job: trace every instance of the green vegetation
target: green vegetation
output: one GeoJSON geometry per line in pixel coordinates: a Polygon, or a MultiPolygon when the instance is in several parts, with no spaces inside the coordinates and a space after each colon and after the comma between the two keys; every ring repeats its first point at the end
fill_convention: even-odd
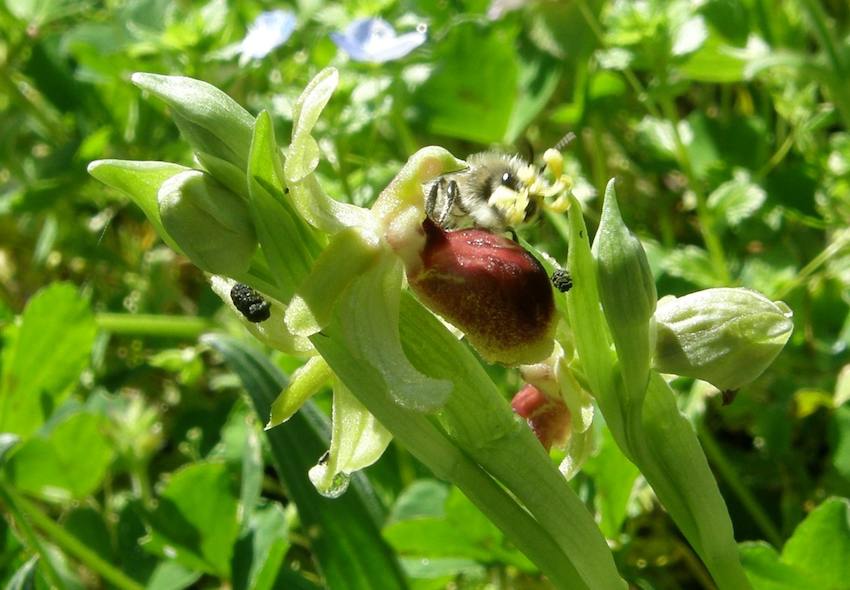
{"type": "MultiPolygon", "coordinates": [[[[850,577],[850,91],[850,7],[839,1],[766,2],[762,0],[508,2],[301,2],[288,8],[249,2],[174,3],[154,0],[102,4],[48,0],[0,5],[0,450],[0,582],[8,588],[506,588],[623,588],[666,589],[842,590],[850,577]],[[577,137],[561,151],[573,186],[569,209],[516,229],[519,241],[551,275],[556,263],[571,270],[572,290],[554,294],[556,357],[523,372],[487,362],[436,319],[402,283],[424,210],[422,183],[464,165],[455,159],[493,147],[537,162],[570,131],[577,137]],[[526,382],[561,397],[570,411],[570,442],[547,453],[507,403],[526,382]],[[270,320],[250,324],[230,303],[235,280],[265,295],[270,320]]],[[[561,162],[548,155],[546,173],[559,182],[561,162]]]]}

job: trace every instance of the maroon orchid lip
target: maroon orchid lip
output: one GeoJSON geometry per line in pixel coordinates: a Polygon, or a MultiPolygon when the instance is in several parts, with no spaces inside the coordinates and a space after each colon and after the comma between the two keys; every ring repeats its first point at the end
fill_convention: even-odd
{"type": "Polygon", "coordinates": [[[505,237],[480,229],[445,231],[427,218],[423,225],[426,241],[420,256],[422,264],[409,271],[408,278],[413,290],[426,305],[462,330],[470,342],[485,360],[511,365],[539,362],[552,352],[554,330],[556,321],[551,283],[543,266],[517,243],[505,237]]]}
{"type": "Polygon", "coordinates": [[[570,431],[570,412],[562,400],[549,397],[536,387],[527,383],[513,398],[511,405],[515,413],[521,417],[525,418],[535,435],[547,451],[554,445],[559,446],[566,444],[570,431]]]}

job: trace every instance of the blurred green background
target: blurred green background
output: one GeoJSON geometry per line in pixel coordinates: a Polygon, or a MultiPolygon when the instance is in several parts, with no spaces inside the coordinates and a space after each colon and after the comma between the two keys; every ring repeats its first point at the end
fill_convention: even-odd
{"type": "MultiPolygon", "coordinates": [[[[592,227],[596,225],[603,185],[616,176],[622,214],[646,247],[661,296],[724,285],[754,288],[794,309],[795,333],[774,365],[726,406],[709,386],[680,378],[674,384],[707,452],[742,543],[746,562],[757,589],[849,588],[850,540],[846,501],[827,498],[850,496],[850,244],[850,7],[845,0],[563,1],[368,0],[333,3],[310,0],[284,5],[250,2],[7,0],[0,10],[0,321],[3,327],[0,377],[0,582],[10,587],[122,587],[344,588],[328,570],[327,559],[356,559],[357,552],[340,526],[329,556],[316,538],[277,457],[298,452],[267,442],[241,383],[262,374],[270,391],[301,362],[279,354],[249,372],[228,347],[197,343],[199,334],[212,329],[251,342],[208,287],[201,272],[161,243],[139,208],[86,175],[88,161],[105,158],[191,162],[190,152],[159,102],[147,98],[128,82],[133,71],[187,75],[213,83],[253,112],[271,111],[279,138],[291,132],[291,106],[311,77],[329,64],[340,69],[341,85],[315,130],[324,156],[319,172],[330,195],[360,205],[369,204],[416,148],[442,144],[460,157],[492,147],[535,158],[571,130],[578,138],[566,148],[567,165],[592,227]],[[407,54],[377,63],[359,61],[330,37],[361,17],[382,17],[401,34],[426,30],[426,40],[407,54]],[[291,36],[255,56],[243,38],[262,12],[282,9],[295,19],[291,36]]],[[[547,583],[458,492],[439,482],[395,444],[361,481],[375,492],[376,521],[412,588],[548,588],[547,583]]],[[[712,588],[701,565],[631,466],[600,430],[597,453],[571,483],[597,515],[624,576],[637,588],[712,588]]],[[[561,260],[566,247],[553,222],[527,227],[523,236],[561,260]]],[[[491,367],[507,398],[520,386],[517,375],[491,367]]],[[[321,412],[299,426],[319,436],[321,412]]],[[[309,468],[323,451],[318,449],[300,459],[309,468]]],[[[327,506],[308,494],[302,502],[327,506]]]]}

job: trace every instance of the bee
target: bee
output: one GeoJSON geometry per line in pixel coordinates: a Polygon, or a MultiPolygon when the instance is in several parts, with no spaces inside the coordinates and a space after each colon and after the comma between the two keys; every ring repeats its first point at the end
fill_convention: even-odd
{"type": "Polygon", "coordinates": [[[563,213],[568,207],[567,197],[571,184],[569,177],[563,173],[563,157],[559,150],[570,139],[564,138],[557,147],[546,151],[543,157],[544,163],[541,167],[535,167],[519,156],[495,152],[484,152],[471,155],[467,160],[467,168],[441,176],[424,186],[426,215],[436,224],[446,230],[470,226],[496,232],[509,232],[515,237],[514,228],[534,220],[543,209],[563,213]],[[550,181],[543,175],[547,168],[554,181],[550,181]]]}

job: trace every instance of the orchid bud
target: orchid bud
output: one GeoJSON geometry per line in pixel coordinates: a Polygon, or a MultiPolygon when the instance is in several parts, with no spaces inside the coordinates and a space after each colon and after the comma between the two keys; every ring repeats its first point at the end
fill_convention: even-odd
{"type": "Polygon", "coordinates": [[[181,76],[168,76],[146,73],[136,73],[130,78],[135,85],[153,94],[167,103],[172,108],[172,117],[183,135],[196,152],[207,154],[234,165],[240,170],[245,171],[252,138],[254,119],[247,111],[221,90],[203,81],[181,76]]]}
{"type": "Polygon", "coordinates": [[[485,360],[509,365],[528,364],[540,361],[551,354],[556,321],[552,288],[546,271],[534,257],[511,239],[479,229],[446,231],[427,219],[423,225],[425,232],[425,244],[416,263],[408,265],[408,278],[412,289],[427,306],[463,331],[471,344],[485,360]]]}
{"type": "Polygon", "coordinates": [[[548,396],[535,386],[527,383],[513,398],[511,405],[515,413],[526,420],[540,442],[547,451],[554,445],[561,447],[565,446],[569,437],[571,428],[571,413],[563,401],[557,398],[548,396]]]}
{"type": "Polygon", "coordinates": [[[755,380],[773,361],[785,345],[793,329],[792,312],[784,302],[773,302],[757,292],[741,288],[717,288],[699,291],[679,298],[670,296],[660,299],[655,315],[657,331],[655,351],[655,366],[659,371],[697,378],[708,382],[723,391],[734,390],[755,380]]]}
{"type": "Polygon", "coordinates": [[[642,397],[648,380],[651,351],[651,333],[650,324],[656,306],[657,296],[653,277],[649,267],[646,255],[640,242],[626,227],[619,212],[613,179],[606,190],[600,223],[592,248],[593,255],[597,263],[597,279],[603,310],[615,344],[629,393],[642,397]]]}
{"type": "Polygon", "coordinates": [[[173,240],[195,265],[210,273],[236,277],[249,268],[252,256],[257,246],[257,239],[246,201],[226,189],[210,176],[200,171],[190,170],[173,176],[162,184],[157,195],[158,206],[163,226],[173,240]]]}

